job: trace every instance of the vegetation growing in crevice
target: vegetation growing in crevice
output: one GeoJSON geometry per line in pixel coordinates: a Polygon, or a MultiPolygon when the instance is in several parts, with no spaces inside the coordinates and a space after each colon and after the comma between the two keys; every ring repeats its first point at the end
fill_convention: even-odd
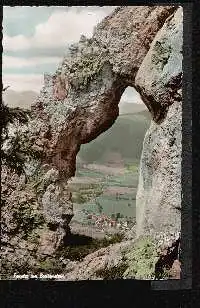
{"type": "Polygon", "coordinates": [[[49,182],[47,178],[46,181],[44,177],[45,173],[43,169],[42,171],[41,165],[40,167],[39,164],[34,173],[29,179],[30,184],[33,188],[37,196],[39,196],[43,193],[50,183],[50,180],[49,182]]]}
{"type": "Polygon", "coordinates": [[[71,63],[68,58],[63,62],[63,66],[67,69],[68,75],[67,77],[72,86],[77,89],[82,88],[87,86],[91,80],[93,80],[96,75],[100,72],[103,67],[105,63],[109,63],[109,58],[108,51],[104,48],[98,46],[97,42],[91,42],[87,40],[82,50],[76,50],[77,56],[71,63]],[[98,57],[95,56],[98,54],[98,57]]]}
{"type": "Polygon", "coordinates": [[[37,265],[36,267],[35,265],[34,271],[36,274],[39,273],[49,274],[54,275],[62,273],[65,267],[65,265],[60,261],[57,258],[53,257],[48,257],[44,259],[39,261],[37,265]]]}
{"type": "Polygon", "coordinates": [[[118,243],[122,241],[123,239],[123,235],[121,234],[115,234],[110,237],[111,238],[96,239],[86,236],[80,235],[76,234],[78,235],[71,235],[66,238],[66,244],[59,248],[61,249],[57,252],[57,257],[61,257],[61,256],[74,261],[80,261],[86,256],[89,254],[94,252],[99,249],[104,248],[112,244],[118,243]]]}
{"type": "Polygon", "coordinates": [[[41,157],[41,153],[36,150],[32,148],[30,140],[27,134],[22,132],[17,128],[21,126],[26,130],[28,129],[27,124],[30,119],[30,110],[22,109],[18,107],[14,108],[7,106],[3,100],[2,101],[0,109],[1,125],[1,141],[2,145],[1,152],[2,162],[9,168],[14,171],[20,176],[23,172],[25,175],[25,162],[28,158],[37,159],[41,157]],[[10,128],[13,131],[12,136],[9,136],[9,132],[10,128]]]}
{"type": "Polygon", "coordinates": [[[148,237],[144,237],[137,240],[136,241],[133,246],[130,250],[126,255],[127,262],[128,266],[126,271],[125,272],[123,277],[125,278],[146,279],[154,279],[155,277],[155,265],[158,259],[157,248],[155,241],[152,238],[148,237]]]}
{"type": "Polygon", "coordinates": [[[130,278],[131,279],[146,279],[150,280],[155,279],[165,279],[170,278],[170,270],[172,266],[173,262],[177,257],[172,256],[175,250],[172,250],[171,254],[163,257],[159,255],[157,243],[154,239],[149,236],[145,236],[137,239],[134,244],[130,247],[128,252],[126,252],[124,256],[126,261],[125,262],[127,267],[123,275],[124,279],[130,278]],[[162,261],[167,260],[166,264],[162,261]]]}
{"type": "Polygon", "coordinates": [[[28,239],[27,238],[33,230],[45,223],[42,213],[37,208],[37,204],[35,208],[34,203],[32,200],[27,200],[23,202],[20,202],[19,207],[13,209],[13,221],[14,219],[16,225],[16,229],[21,231],[24,239],[28,239]]]}
{"type": "MultiPolygon", "coordinates": [[[[0,108],[1,128],[1,144],[3,145],[4,142],[9,141],[8,130],[9,125],[14,123],[18,121],[19,123],[23,123],[23,124],[28,122],[29,115],[29,111],[27,110],[20,109],[19,107],[15,108],[8,107],[4,102],[3,100],[2,100],[0,108]]],[[[1,151],[2,162],[6,164],[9,168],[20,174],[23,172],[23,163],[24,165],[23,156],[21,152],[20,154],[19,135],[16,135],[14,140],[12,140],[12,148],[8,150],[10,151],[6,152],[2,146],[1,151]]]]}
{"type": "Polygon", "coordinates": [[[167,63],[171,53],[171,46],[167,46],[164,40],[164,39],[161,41],[157,41],[154,47],[154,51],[155,51],[153,55],[152,56],[152,63],[157,66],[158,65],[160,66],[160,70],[163,70],[164,67],[167,63]]]}

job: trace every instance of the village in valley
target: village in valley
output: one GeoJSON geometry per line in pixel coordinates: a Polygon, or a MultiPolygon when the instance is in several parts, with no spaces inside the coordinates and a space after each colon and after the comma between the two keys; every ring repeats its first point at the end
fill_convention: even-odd
{"type": "Polygon", "coordinates": [[[109,227],[110,228],[114,228],[125,231],[128,230],[129,230],[128,223],[127,221],[121,221],[121,222],[105,215],[106,214],[99,214],[101,215],[95,214],[88,214],[87,217],[87,219],[91,221],[92,224],[100,229],[104,231],[106,229],[109,227]]]}

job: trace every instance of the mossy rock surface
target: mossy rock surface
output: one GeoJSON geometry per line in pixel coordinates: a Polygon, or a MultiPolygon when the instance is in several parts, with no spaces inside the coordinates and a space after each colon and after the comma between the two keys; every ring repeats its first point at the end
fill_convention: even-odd
{"type": "Polygon", "coordinates": [[[124,273],[123,278],[147,279],[154,279],[155,271],[155,265],[159,257],[157,253],[157,247],[155,241],[149,237],[144,237],[137,240],[136,241],[133,246],[130,250],[126,255],[127,262],[128,266],[127,270],[124,273]]]}

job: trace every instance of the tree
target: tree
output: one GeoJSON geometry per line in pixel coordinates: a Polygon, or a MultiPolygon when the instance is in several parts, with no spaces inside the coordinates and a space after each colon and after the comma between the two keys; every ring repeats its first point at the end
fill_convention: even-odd
{"type": "MultiPolygon", "coordinates": [[[[19,123],[24,123],[28,122],[29,115],[30,111],[21,109],[20,107],[14,108],[8,107],[5,103],[3,99],[2,100],[0,107],[1,130],[1,144],[2,144],[7,140],[9,139],[8,132],[8,127],[10,123],[15,123],[13,122],[19,121],[19,123]]],[[[7,153],[2,149],[1,150],[1,156],[2,160],[9,168],[13,169],[19,174],[23,173],[24,160],[24,156],[20,149],[19,137],[16,133],[16,137],[13,143],[11,152],[9,154],[7,153]]],[[[5,92],[9,87],[10,86],[7,86],[1,90],[3,91],[1,92],[5,92]]]]}
{"type": "Polygon", "coordinates": [[[116,214],[116,220],[118,220],[121,216],[119,212],[116,214]]]}
{"type": "Polygon", "coordinates": [[[114,220],[116,216],[113,212],[111,215],[112,220],[113,218],[114,220]]]}

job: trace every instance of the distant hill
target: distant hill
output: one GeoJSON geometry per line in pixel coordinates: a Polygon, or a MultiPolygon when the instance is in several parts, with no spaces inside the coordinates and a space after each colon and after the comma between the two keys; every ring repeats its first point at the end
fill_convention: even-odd
{"type": "Polygon", "coordinates": [[[10,107],[19,107],[29,109],[32,103],[36,98],[38,95],[38,93],[33,91],[28,91],[18,92],[13,90],[9,90],[9,89],[3,93],[3,98],[6,104],[10,107]]]}
{"type": "MultiPolygon", "coordinates": [[[[150,114],[145,105],[141,104],[121,102],[119,105],[119,116],[113,125],[110,129],[88,144],[82,145],[79,153],[78,154],[77,161],[83,163],[88,163],[109,164],[113,161],[120,164],[127,161],[139,161],[141,154],[143,141],[145,133],[150,124],[150,114]]],[[[38,95],[38,92],[30,91],[19,92],[8,89],[3,95],[3,99],[8,106],[13,107],[29,108],[38,95]]]]}
{"type": "Polygon", "coordinates": [[[149,127],[151,118],[148,110],[143,110],[143,111],[130,114],[123,114],[119,116],[113,125],[109,130],[102,134],[90,143],[82,145],[80,151],[78,155],[81,161],[88,163],[109,164],[113,160],[120,163],[122,162],[138,162],[141,156],[143,142],[146,131],[149,127]]]}
{"type": "Polygon", "coordinates": [[[130,114],[137,113],[143,111],[147,109],[145,105],[146,104],[140,103],[133,103],[121,102],[119,105],[119,114],[130,114]]]}
{"type": "Polygon", "coordinates": [[[148,109],[146,109],[144,110],[139,112],[138,115],[143,116],[149,119],[151,119],[151,117],[150,113],[148,109]]]}
{"type": "MultiPolygon", "coordinates": [[[[30,108],[31,105],[33,101],[37,98],[38,94],[37,92],[33,91],[26,91],[20,92],[9,89],[3,93],[3,98],[5,102],[8,106],[13,107],[30,108]]],[[[119,105],[119,114],[131,114],[141,112],[146,110],[146,106],[144,104],[138,103],[133,103],[121,102],[119,105]]]]}

